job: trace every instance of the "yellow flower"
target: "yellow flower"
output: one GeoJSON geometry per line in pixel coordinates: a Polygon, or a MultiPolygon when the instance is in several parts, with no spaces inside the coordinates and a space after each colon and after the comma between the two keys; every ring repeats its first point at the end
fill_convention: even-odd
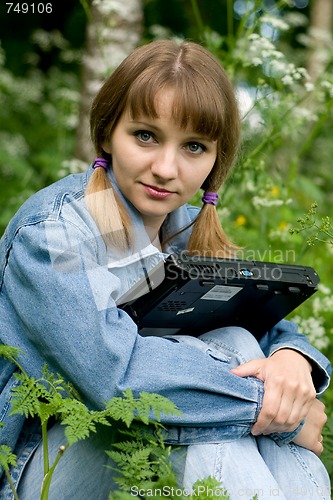
{"type": "Polygon", "coordinates": [[[273,196],[277,196],[279,194],[279,190],[278,186],[273,186],[271,190],[270,189],[269,194],[271,194],[273,196]]]}
{"type": "Polygon", "coordinates": [[[282,221],[281,221],[278,226],[278,228],[280,231],[284,231],[286,228],[288,224],[286,223],[288,222],[282,221]]]}
{"type": "Polygon", "coordinates": [[[246,224],[247,220],[245,216],[243,215],[239,215],[236,219],[235,221],[235,225],[238,226],[244,226],[246,224]]]}

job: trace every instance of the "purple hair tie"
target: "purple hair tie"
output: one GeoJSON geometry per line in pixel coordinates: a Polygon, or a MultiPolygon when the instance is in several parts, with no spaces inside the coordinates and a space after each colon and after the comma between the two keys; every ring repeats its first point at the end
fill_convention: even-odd
{"type": "Polygon", "coordinates": [[[93,166],[94,170],[95,169],[99,167],[101,167],[106,170],[107,170],[109,163],[109,161],[103,158],[96,158],[92,166],[93,166]]]}
{"type": "Polygon", "coordinates": [[[203,203],[207,204],[211,204],[215,206],[217,205],[217,201],[219,197],[218,193],[214,192],[205,191],[203,196],[202,199],[203,203]]]}

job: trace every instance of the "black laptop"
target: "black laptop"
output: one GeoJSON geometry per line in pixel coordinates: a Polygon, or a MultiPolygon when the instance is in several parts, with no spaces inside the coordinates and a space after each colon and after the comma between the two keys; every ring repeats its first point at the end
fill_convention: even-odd
{"type": "Polygon", "coordinates": [[[219,327],[230,326],[240,326],[246,328],[257,338],[261,336],[313,294],[317,289],[319,278],[316,272],[311,267],[265,262],[192,256],[184,252],[180,254],[172,254],[139,282],[133,291],[132,297],[140,295],[140,289],[151,290],[136,299],[126,301],[120,307],[129,314],[138,326],[139,334],[160,336],[174,334],[185,334],[195,336],[219,327]]]}

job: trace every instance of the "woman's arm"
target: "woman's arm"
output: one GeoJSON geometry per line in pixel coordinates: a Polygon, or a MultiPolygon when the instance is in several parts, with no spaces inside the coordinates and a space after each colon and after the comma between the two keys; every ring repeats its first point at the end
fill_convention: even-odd
{"type": "Polygon", "coordinates": [[[102,408],[112,397],[121,395],[126,388],[131,387],[135,396],[144,391],[161,394],[173,401],[182,412],[182,416],[164,416],[162,422],[166,424],[201,427],[232,426],[232,436],[238,425],[239,435],[249,432],[261,408],[263,391],[262,383],[254,378],[240,379],[229,372],[224,363],[190,346],[155,337],[142,337],[137,334],[137,328],[131,318],[115,306],[115,297],[120,286],[119,278],[108,271],[106,263],[100,256],[103,243],[83,228],[62,219],[22,226],[11,243],[4,275],[1,294],[1,330],[2,342],[19,347],[25,352],[19,361],[29,374],[38,376],[45,362],[53,370],[60,373],[78,388],[87,404],[94,408],[102,408]]]}

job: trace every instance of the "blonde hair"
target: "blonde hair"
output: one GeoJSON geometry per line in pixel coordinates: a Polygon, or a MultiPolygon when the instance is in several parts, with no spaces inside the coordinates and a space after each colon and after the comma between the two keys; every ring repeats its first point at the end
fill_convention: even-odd
{"type": "MultiPolygon", "coordinates": [[[[190,127],[194,131],[205,136],[211,140],[217,141],[217,156],[214,166],[202,185],[202,189],[217,192],[225,181],[232,168],[238,147],[240,123],[239,114],[233,87],[223,68],[211,53],[198,44],[186,41],[180,44],[170,40],[154,41],[138,48],[124,60],[111,76],[107,79],[93,102],[91,113],[91,134],[97,156],[111,159],[110,155],[103,151],[102,144],[109,140],[123,112],[128,109],[133,118],[144,116],[157,119],[156,104],[156,94],[165,88],[174,89],[173,118],[182,128],[190,127]]],[[[98,167],[92,175],[87,187],[88,207],[98,226],[106,242],[124,248],[131,245],[131,222],[126,210],[116,194],[109,196],[112,191],[112,186],[104,169],[98,167]],[[105,191],[109,195],[101,197],[90,196],[105,191]],[[101,208],[105,214],[101,216],[101,208]]],[[[193,228],[187,250],[214,256],[230,256],[236,247],[230,241],[223,231],[215,206],[205,204],[193,224],[193,228]]]]}

